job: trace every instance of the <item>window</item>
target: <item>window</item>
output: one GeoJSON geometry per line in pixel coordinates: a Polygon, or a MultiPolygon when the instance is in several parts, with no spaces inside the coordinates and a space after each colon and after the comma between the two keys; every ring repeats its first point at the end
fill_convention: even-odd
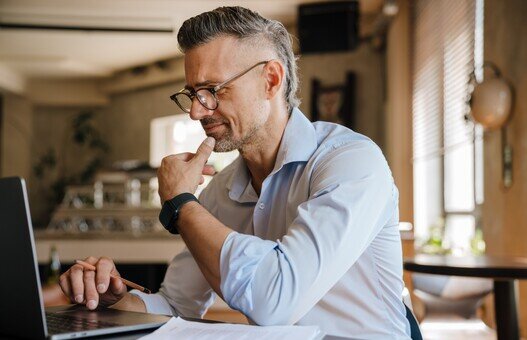
{"type": "Polygon", "coordinates": [[[444,223],[445,229],[444,240],[449,242],[453,253],[463,253],[469,250],[470,240],[473,236],[478,216],[478,207],[483,201],[483,193],[482,128],[466,119],[468,86],[471,74],[475,73],[477,79],[482,76],[483,36],[483,0],[417,0],[413,9],[413,19],[414,29],[412,59],[413,63],[413,145],[415,233],[419,239],[427,239],[431,225],[444,223]]]}

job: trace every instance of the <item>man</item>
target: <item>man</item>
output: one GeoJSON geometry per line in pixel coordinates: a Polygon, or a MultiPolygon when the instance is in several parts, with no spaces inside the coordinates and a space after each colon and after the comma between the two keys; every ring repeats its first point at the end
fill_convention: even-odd
{"type": "Polygon", "coordinates": [[[177,228],[188,249],[175,257],[169,267],[160,291],[150,296],[136,291],[128,293],[120,281],[109,277],[110,272],[117,273],[113,262],[106,258],[86,259],[98,267],[96,275],[76,265],[61,277],[61,287],[71,299],[92,309],[101,304],[116,308],[197,317],[202,317],[217,295],[258,325],[277,325],[284,324],[317,325],[328,334],[366,338],[407,338],[410,331],[401,297],[403,288],[401,247],[398,226],[398,194],[389,169],[380,150],[371,140],[339,125],[321,122],[312,123],[298,110],[296,66],[289,35],[282,25],[241,7],[222,7],[187,20],[178,32],[178,41],[185,56],[186,88],[171,97],[180,107],[201,123],[208,137],[194,154],[178,154],[164,158],[158,172],[159,194],[166,207],[171,201],[175,207],[169,214],[168,228],[177,228]],[[210,174],[212,169],[205,165],[212,150],[222,152],[238,149],[241,157],[214,177],[197,202],[192,196],[204,174],[210,174]]]}

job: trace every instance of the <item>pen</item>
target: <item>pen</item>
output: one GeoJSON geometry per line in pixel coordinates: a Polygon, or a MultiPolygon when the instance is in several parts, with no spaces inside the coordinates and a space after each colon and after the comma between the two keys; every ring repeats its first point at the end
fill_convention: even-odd
{"type": "MultiPolygon", "coordinates": [[[[146,288],[128,280],[116,275],[110,273],[110,277],[121,280],[123,283],[129,287],[136,289],[147,294],[151,294],[151,291],[147,288],[146,288]]],[[[92,271],[96,271],[96,267],[86,262],[79,260],[74,261],[79,265],[83,266],[84,269],[92,271]]]]}

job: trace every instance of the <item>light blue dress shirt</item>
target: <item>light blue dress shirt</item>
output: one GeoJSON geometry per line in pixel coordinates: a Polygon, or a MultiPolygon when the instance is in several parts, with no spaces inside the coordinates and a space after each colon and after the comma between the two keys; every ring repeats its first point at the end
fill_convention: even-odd
{"type": "MultiPolygon", "coordinates": [[[[408,339],[410,332],[402,299],[402,253],[398,222],[398,192],[382,152],[371,140],[342,126],[324,122],[311,123],[298,109],[294,109],[285,130],[273,171],[264,181],[259,197],[252,186],[250,175],[241,157],[215,176],[200,197],[201,204],[221,222],[236,231],[228,235],[220,252],[221,290],[228,305],[242,312],[253,322],[260,325],[279,325],[284,324],[317,325],[327,334],[365,339],[408,339]]],[[[159,293],[150,296],[133,291],[144,300],[149,312],[178,314],[186,316],[200,317],[212,303],[215,295],[189,252],[185,250],[172,260],[159,293]]]]}

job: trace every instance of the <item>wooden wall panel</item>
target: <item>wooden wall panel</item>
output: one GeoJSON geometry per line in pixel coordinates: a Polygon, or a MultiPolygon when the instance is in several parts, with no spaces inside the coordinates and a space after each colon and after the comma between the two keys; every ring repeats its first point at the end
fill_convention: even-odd
{"type": "MultiPolygon", "coordinates": [[[[514,104],[513,115],[507,129],[508,139],[513,149],[513,174],[514,182],[510,189],[504,190],[502,186],[501,173],[501,138],[499,132],[489,132],[485,134],[484,153],[485,161],[484,170],[485,200],[483,210],[483,226],[488,253],[496,255],[510,255],[527,257],[527,95],[527,26],[524,21],[527,14],[527,1],[521,0],[485,0],[484,39],[484,59],[493,62],[498,65],[504,75],[512,84],[516,94],[514,104]]],[[[523,280],[520,284],[519,294],[520,308],[520,325],[523,337],[527,337],[527,282],[523,280]]]]}

